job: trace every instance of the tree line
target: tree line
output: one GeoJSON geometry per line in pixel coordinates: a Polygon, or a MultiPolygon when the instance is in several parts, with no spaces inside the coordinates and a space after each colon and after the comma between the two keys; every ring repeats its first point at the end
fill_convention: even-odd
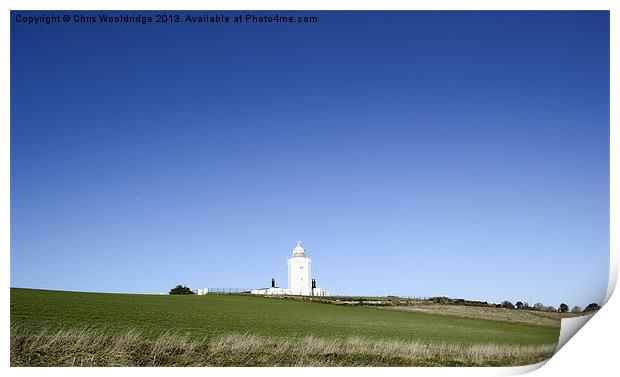
{"type": "Polygon", "coordinates": [[[497,304],[496,307],[499,307],[511,309],[524,309],[541,311],[552,312],[566,313],[570,312],[575,313],[584,313],[598,310],[602,307],[596,303],[592,303],[587,306],[584,310],[579,306],[574,306],[571,310],[566,303],[561,303],[558,308],[551,306],[546,306],[541,303],[535,303],[532,307],[526,302],[518,301],[514,304],[508,300],[504,300],[501,304],[497,304]]]}
{"type": "MultiPolygon", "coordinates": [[[[521,309],[551,312],[568,313],[569,311],[573,313],[585,313],[598,310],[602,307],[596,303],[591,303],[584,309],[578,306],[573,306],[573,308],[569,310],[569,306],[565,303],[561,303],[558,308],[551,306],[546,306],[541,303],[535,303],[532,307],[526,302],[518,301],[514,304],[507,300],[506,300],[501,303],[494,306],[501,308],[523,310],[521,309]]],[[[195,294],[190,288],[184,285],[177,285],[169,291],[169,295],[191,295],[195,294]]]]}

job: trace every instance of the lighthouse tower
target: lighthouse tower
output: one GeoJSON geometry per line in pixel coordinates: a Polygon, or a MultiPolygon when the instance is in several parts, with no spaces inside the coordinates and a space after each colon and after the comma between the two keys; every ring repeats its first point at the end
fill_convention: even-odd
{"type": "Polygon", "coordinates": [[[297,246],[292,251],[292,258],[288,259],[288,286],[291,295],[312,295],[311,260],[305,256],[305,250],[301,245],[301,241],[297,241],[297,246]]]}

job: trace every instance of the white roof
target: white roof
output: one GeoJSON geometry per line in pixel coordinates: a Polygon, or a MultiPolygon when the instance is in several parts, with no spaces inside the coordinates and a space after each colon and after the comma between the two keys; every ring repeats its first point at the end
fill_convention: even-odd
{"type": "Polygon", "coordinates": [[[305,255],[305,250],[301,245],[301,241],[297,241],[297,245],[293,250],[293,256],[296,257],[304,257],[305,255]]]}

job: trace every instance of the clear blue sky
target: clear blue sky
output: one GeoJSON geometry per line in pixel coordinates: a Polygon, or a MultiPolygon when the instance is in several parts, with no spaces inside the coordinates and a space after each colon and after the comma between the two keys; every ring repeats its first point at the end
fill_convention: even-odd
{"type": "Polygon", "coordinates": [[[263,287],[273,278],[286,287],[286,261],[297,239],[304,240],[318,285],[342,294],[434,296],[444,295],[497,302],[506,299],[582,306],[602,300],[607,286],[609,263],[609,15],[605,12],[320,13],[307,12],[319,16],[319,24],[259,25],[22,25],[11,22],[11,286],[88,291],[165,292],[179,282],[194,287],[263,287]]]}

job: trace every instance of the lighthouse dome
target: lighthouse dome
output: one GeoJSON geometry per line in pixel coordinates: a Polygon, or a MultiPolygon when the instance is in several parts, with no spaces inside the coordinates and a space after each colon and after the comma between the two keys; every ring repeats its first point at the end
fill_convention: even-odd
{"type": "Polygon", "coordinates": [[[305,250],[301,245],[301,241],[297,241],[297,246],[292,250],[293,256],[294,257],[305,257],[305,250]]]}

